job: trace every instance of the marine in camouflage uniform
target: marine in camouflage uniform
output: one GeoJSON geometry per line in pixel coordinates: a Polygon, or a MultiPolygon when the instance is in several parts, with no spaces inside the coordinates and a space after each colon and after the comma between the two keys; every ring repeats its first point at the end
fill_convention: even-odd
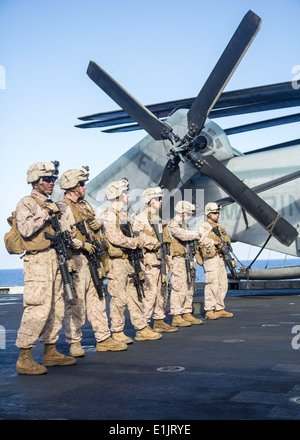
{"type": "Polygon", "coordinates": [[[17,371],[21,374],[43,374],[47,372],[46,366],[75,364],[76,360],[72,357],[65,356],[58,352],[55,345],[62,327],[64,312],[63,285],[57,259],[56,251],[51,247],[51,242],[44,237],[45,230],[54,236],[55,232],[49,222],[52,216],[60,210],[49,198],[53,191],[54,183],[58,175],[58,162],[45,163],[39,162],[31,165],[27,173],[27,183],[31,183],[33,187],[31,195],[23,198],[18,204],[16,210],[17,227],[21,235],[23,248],[26,252],[23,257],[24,265],[24,287],[23,298],[24,310],[16,342],[16,346],[20,348],[20,355],[17,362],[17,371]],[[38,338],[45,346],[42,366],[33,360],[31,350],[36,344],[38,338]]]}
{"type": "Polygon", "coordinates": [[[170,246],[171,238],[168,230],[159,216],[159,212],[161,208],[163,191],[159,186],[155,188],[149,188],[144,191],[142,195],[142,201],[148,206],[142,212],[135,216],[134,223],[134,229],[138,231],[141,237],[143,237],[145,244],[143,249],[144,253],[145,277],[144,291],[145,295],[143,302],[144,313],[149,325],[152,317],[154,321],[153,330],[159,332],[177,332],[177,328],[171,326],[163,321],[166,315],[165,312],[168,296],[168,266],[170,265],[169,256],[166,256],[164,263],[160,258],[162,245],[159,240],[157,234],[161,235],[162,241],[170,246]],[[166,274],[162,274],[162,264],[165,264],[166,270],[166,274]],[[164,287],[162,284],[162,276],[167,277],[164,281],[164,287]],[[148,240],[151,236],[152,241],[148,240]]]}
{"type": "MultiPolygon", "coordinates": [[[[57,203],[62,213],[62,220],[65,220],[71,229],[76,230],[73,240],[73,257],[76,267],[76,271],[74,275],[74,282],[78,298],[74,302],[66,301],[65,318],[65,332],[66,340],[70,345],[70,354],[75,357],[84,356],[85,352],[81,345],[82,335],[82,326],[84,325],[86,315],[93,328],[97,343],[96,350],[101,352],[106,351],[119,351],[127,349],[127,345],[123,343],[118,343],[111,338],[106,311],[106,304],[105,297],[100,299],[92,279],[87,257],[87,254],[94,254],[95,248],[80,231],[76,225],[77,222],[84,221],[87,232],[93,241],[98,240],[101,244],[100,229],[100,223],[96,219],[94,211],[91,205],[85,199],[86,182],[89,176],[89,167],[81,167],[83,168],[69,170],[62,174],[60,181],[60,185],[61,189],[65,190],[64,198],[57,203]]],[[[102,274],[104,274],[104,269],[102,261],[101,264],[102,274]]]]}
{"type": "Polygon", "coordinates": [[[141,238],[133,237],[124,235],[121,229],[121,225],[129,223],[132,227],[132,221],[131,216],[127,213],[126,208],[129,196],[128,192],[129,188],[127,179],[110,183],[106,188],[106,198],[111,201],[111,206],[107,207],[101,216],[105,236],[107,243],[109,258],[109,271],[107,275],[108,281],[108,291],[111,297],[110,302],[110,307],[111,329],[115,340],[129,344],[134,341],[124,334],[125,318],[125,309],[128,308],[130,319],[136,331],[135,340],[139,341],[160,339],[161,335],[151,330],[147,325],[147,321],[143,312],[142,302],[138,298],[137,291],[133,279],[129,276],[134,272],[125,249],[135,249],[143,245],[141,238]]]}
{"type": "Polygon", "coordinates": [[[230,239],[224,227],[218,223],[220,208],[216,203],[210,202],[205,207],[205,214],[207,217],[206,221],[200,225],[199,230],[201,235],[213,239],[216,243],[216,245],[209,249],[202,248],[203,266],[205,273],[204,306],[206,312],[205,317],[208,319],[217,319],[220,317],[232,317],[233,314],[225,310],[225,298],[228,288],[228,283],[226,266],[220,248],[221,243],[220,238],[211,230],[215,227],[218,228],[224,241],[230,243],[230,239]]]}
{"type": "MultiPolygon", "coordinates": [[[[202,324],[202,320],[196,318],[192,316],[193,287],[193,283],[188,282],[185,256],[187,243],[195,240],[204,241],[198,232],[187,228],[186,222],[190,219],[195,210],[195,206],[189,202],[185,201],[179,201],[175,207],[175,217],[169,223],[169,228],[172,238],[171,250],[172,258],[172,265],[171,278],[172,288],[170,298],[170,311],[173,316],[172,325],[176,326],[185,327],[195,324],[202,324]]],[[[204,239],[206,246],[212,245],[212,240],[204,239]]]]}

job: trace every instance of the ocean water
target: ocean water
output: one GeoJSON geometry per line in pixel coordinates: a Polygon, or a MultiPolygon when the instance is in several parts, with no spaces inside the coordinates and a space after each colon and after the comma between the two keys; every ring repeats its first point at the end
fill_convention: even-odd
{"type": "MultiPolygon", "coordinates": [[[[0,286],[4,287],[19,286],[23,286],[24,284],[23,269],[0,269],[0,286]]],[[[286,261],[283,259],[261,260],[257,259],[250,269],[260,269],[280,267],[284,267],[299,266],[300,260],[296,258],[297,259],[286,259],[286,261]]],[[[197,272],[198,282],[204,282],[204,275],[203,268],[197,265],[197,272]]],[[[252,262],[250,261],[241,261],[242,264],[246,266],[252,262]]]]}
{"type": "Polygon", "coordinates": [[[24,284],[23,269],[1,269],[0,272],[0,286],[10,287],[13,286],[24,286],[24,284]]]}

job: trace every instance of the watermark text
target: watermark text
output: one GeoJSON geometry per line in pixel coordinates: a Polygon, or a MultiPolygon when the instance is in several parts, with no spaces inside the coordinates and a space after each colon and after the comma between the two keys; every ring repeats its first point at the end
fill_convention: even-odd
{"type": "Polygon", "coordinates": [[[0,65],[0,89],[6,89],[6,71],[4,67],[5,66],[0,65]]]}
{"type": "Polygon", "coordinates": [[[300,87],[300,65],[294,65],[291,72],[295,75],[292,80],[292,85],[293,89],[298,90],[300,87]]]}

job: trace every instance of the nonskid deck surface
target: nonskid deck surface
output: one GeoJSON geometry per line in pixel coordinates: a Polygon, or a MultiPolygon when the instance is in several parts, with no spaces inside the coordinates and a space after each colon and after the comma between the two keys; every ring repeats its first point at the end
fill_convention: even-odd
{"type": "MultiPolygon", "coordinates": [[[[65,367],[49,367],[46,376],[26,376],[17,374],[15,366],[19,350],[14,346],[23,308],[21,295],[0,295],[0,420],[96,420],[109,421],[106,429],[121,429],[129,421],[147,421],[151,424],[149,434],[155,422],[174,421],[178,426],[197,420],[300,420],[300,290],[278,292],[252,291],[250,296],[236,291],[226,298],[226,309],[234,314],[234,318],[222,318],[213,321],[203,319],[203,324],[179,329],[176,333],[164,334],[161,340],[150,342],[135,342],[122,352],[96,352],[94,334],[88,321],[84,326],[82,343],[86,352],[85,357],[77,359],[76,365],[65,367]]],[[[62,330],[57,346],[61,352],[68,354],[69,349],[62,330]]],[[[32,351],[36,361],[42,362],[43,345],[39,343],[32,351]]],[[[134,338],[135,332],[127,314],[125,333],[134,338]]],[[[203,300],[201,293],[195,297],[195,302],[203,300]]],[[[170,324],[172,317],[168,315],[166,319],[170,324]]]]}

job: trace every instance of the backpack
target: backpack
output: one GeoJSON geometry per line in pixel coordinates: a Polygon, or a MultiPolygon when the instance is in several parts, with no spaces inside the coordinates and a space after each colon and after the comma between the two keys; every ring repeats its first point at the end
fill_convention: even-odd
{"type": "Polygon", "coordinates": [[[5,246],[9,254],[21,254],[25,251],[24,250],[20,233],[17,228],[16,213],[16,211],[13,211],[12,214],[7,220],[8,223],[11,227],[10,231],[8,232],[4,235],[4,240],[5,246]]]}

